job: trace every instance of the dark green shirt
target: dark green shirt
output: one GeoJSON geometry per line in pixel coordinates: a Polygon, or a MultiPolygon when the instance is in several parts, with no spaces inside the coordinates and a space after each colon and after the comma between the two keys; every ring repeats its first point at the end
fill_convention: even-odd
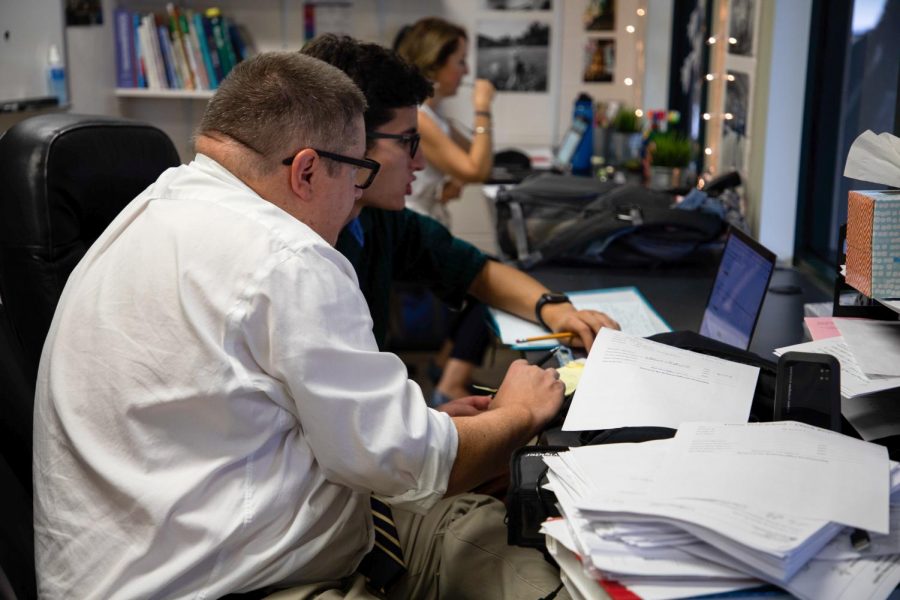
{"type": "Polygon", "coordinates": [[[349,226],[345,227],[337,240],[336,247],[352,264],[358,276],[360,287],[368,304],[374,324],[373,331],[379,347],[383,349],[388,328],[390,291],[392,282],[412,282],[423,285],[452,307],[460,307],[473,280],[483,267],[487,257],[473,245],[454,237],[443,225],[431,218],[409,210],[393,211],[365,207],[358,218],[364,241],[361,246],[349,226]]]}

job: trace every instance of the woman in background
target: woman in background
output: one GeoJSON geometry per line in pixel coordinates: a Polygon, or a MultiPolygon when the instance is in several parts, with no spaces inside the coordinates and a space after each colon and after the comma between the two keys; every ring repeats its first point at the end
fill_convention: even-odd
{"type": "Polygon", "coordinates": [[[491,109],[495,90],[489,80],[475,79],[472,95],[474,114],[474,129],[470,140],[454,128],[441,112],[441,104],[444,99],[456,95],[463,78],[470,72],[466,60],[468,49],[468,38],[464,29],[440,18],[431,17],[422,19],[401,33],[395,45],[397,52],[407,61],[418,67],[421,72],[434,83],[434,95],[419,108],[419,131],[421,135],[421,146],[428,165],[413,184],[412,194],[407,197],[407,206],[417,212],[431,216],[449,228],[450,224],[446,204],[459,197],[462,184],[484,182],[490,175],[493,159],[493,149],[491,123],[491,109]]]}
{"type": "MultiPolygon", "coordinates": [[[[495,89],[489,80],[475,80],[472,96],[475,126],[470,140],[454,128],[441,112],[441,104],[444,99],[455,95],[469,70],[466,59],[468,51],[468,37],[464,28],[439,18],[429,16],[400,31],[394,45],[395,49],[401,57],[418,68],[434,85],[434,95],[426,100],[419,110],[418,125],[426,166],[412,184],[412,193],[406,196],[406,207],[433,218],[450,228],[450,217],[445,204],[459,197],[463,184],[481,182],[488,178],[493,162],[491,110],[495,89]]],[[[435,361],[439,372],[432,375],[436,382],[434,404],[471,394],[470,386],[475,368],[481,364],[490,339],[486,324],[485,306],[470,298],[466,307],[454,318],[448,337],[435,361]]]]}

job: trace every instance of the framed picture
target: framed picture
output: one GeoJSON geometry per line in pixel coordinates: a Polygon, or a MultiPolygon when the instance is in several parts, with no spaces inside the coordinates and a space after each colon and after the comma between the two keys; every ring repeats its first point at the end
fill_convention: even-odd
{"type": "Polygon", "coordinates": [[[745,172],[748,156],[750,107],[752,98],[751,77],[749,73],[729,69],[725,88],[724,109],[724,118],[722,122],[722,129],[721,152],[719,166],[722,171],[733,169],[745,172]]]}
{"type": "Polygon", "coordinates": [[[615,31],[615,0],[588,0],[587,6],[584,12],[583,18],[586,31],[615,31]]]}
{"type": "Polygon", "coordinates": [[[482,10],[514,10],[547,11],[552,10],[552,0],[482,0],[482,10]]]}
{"type": "Polygon", "coordinates": [[[598,39],[589,39],[585,47],[584,57],[583,82],[589,82],[593,83],[598,82],[606,83],[614,81],[615,53],[615,41],[611,39],[598,39]]]}
{"type": "Polygon", "coordinates": [[[756,17],[756,0],[732,0],[730,5],[729,26],[729,38],[733,38],[734,43],[729,43],[729,54],[744,56],[754,56],[754,40],[756,17]]]}
{"type": "Polygon", "coordinates": [[[546,23],[522,20],[487,20],[477,22],[477,33],[476,77],[489,79],[499,91],[532,92],[546,92],[548,79],[550,26],[546,23]]]}

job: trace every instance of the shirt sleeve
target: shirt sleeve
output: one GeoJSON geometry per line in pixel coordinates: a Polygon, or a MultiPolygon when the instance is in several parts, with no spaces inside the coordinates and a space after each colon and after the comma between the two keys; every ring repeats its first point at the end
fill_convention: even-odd
{"type": "Polygon", "coordinates": [[[293,251],[261,279],[243,325],[251,351],[266,376],[271,377],[284,394],[285,407],[295,415],[300,432],[297,443],[307,443],[327,479],[355,490],[383,495],[392,503],[418,511],[429,507],[445,494],[458,443],[456,428],[449,416],[428,408],[417,385],[408,379],[406,368],[396,355],[378,351],[372,332],[372,322],[351,266],[333,247],[312,247],[299,254],[293,251]]]}
{"type": "Polygon", "coordinates": [[[427,286],[440,298],[453,307],[461,307],[472,281],[482,269],[487,258],[479,249],[467,242],[453,236],[445,226],[430,217],[405,209],[398,218],[397,244],[394,251],[395,261],[393,276],[395,280],[419,283],[427,286]]]}

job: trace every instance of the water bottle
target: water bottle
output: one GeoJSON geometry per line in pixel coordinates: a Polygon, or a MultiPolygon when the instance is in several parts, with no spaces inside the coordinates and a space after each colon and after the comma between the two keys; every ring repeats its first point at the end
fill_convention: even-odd
{"type": "Polygon", "coordinates": [[[64,65],[57,45],[51,43],[48,53],[47,71],[48,89],[48,94],[57,98],[59,106],[66,106],[68,103],[65,66],[64,65]]]}
{"type": "Polygon", "coordinates": [[[574,119],[582,119],[586,121],[587,127],[583,136],[572,158],[572,173],[578,175],[591,175],[591,160],[593,153],[594,142],[593,139],[594,119],[593,114],[593,99],[585,93],[581,93],[576,100],[574,106],[574,119]]]}

